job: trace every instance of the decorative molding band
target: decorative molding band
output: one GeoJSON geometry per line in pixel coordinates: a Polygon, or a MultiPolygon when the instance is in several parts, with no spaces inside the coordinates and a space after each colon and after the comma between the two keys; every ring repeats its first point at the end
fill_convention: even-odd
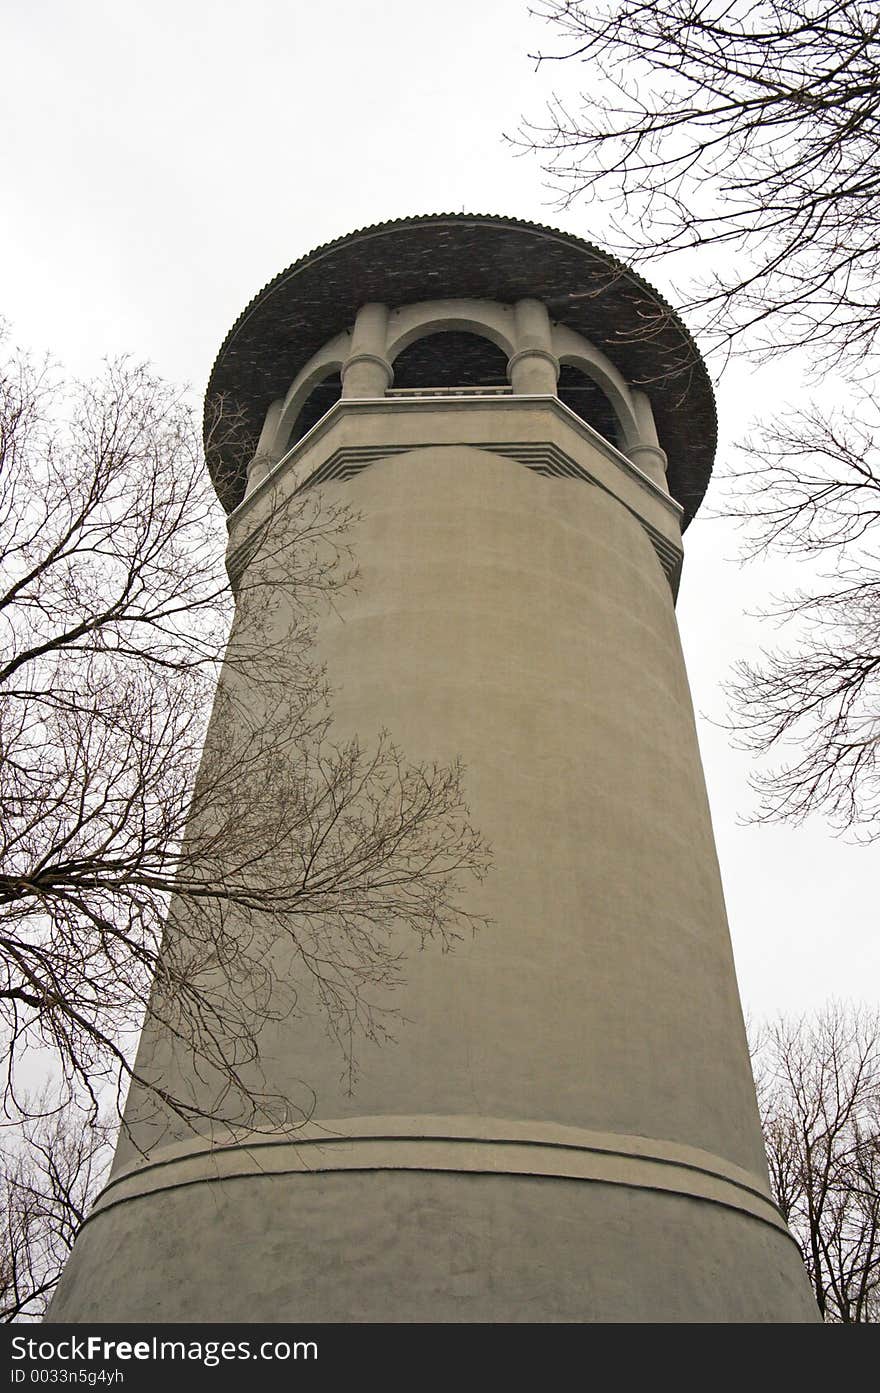
{"type": "Polygon", "coordinates": [[[235,1180],[356,1171],[417,1171],[551,1179],[618,1185],[716,1204],[752,1217],[791,1237],[766,1188],[757,1176],[713,1154],[665,1140],[587,1131],[554,1124],[458,1116],[383,1116],[309,1123],[283,1138],[252,1135],[214,1146],[201,1141],[170,1146],[154,1153],[148,1161],[123,1167],[106,1185],[89,1215],[89,1221],[119,1205],[182,1187],[235,1180]]]}
{"type": "Polygon", "coordinates": [[[647,444],[635,444],[628,448],[628,455],[637,466],[641,457],[645,457],[660,465],[665,475],[668,464],[666,452],[659,445],[647,444]]]}
{"type": "Polygon", "coordinates": [[[340,370],[341,377],[344,379],[346,373],[354,366],[361,364],[372,364],[380,367],[384,370],[388,386],[393,382],[394,374],[392,365],[384,356],[368,351],[359,351],[351,354],[343,363],[340,370]]]}
{"type": "Polygon", "coordinates": [[[227,552],[226,561],[226,569],[233,595],[237,593],[239,580],[252,560],[259,550],[260,545],[269,528],[269,520],[264,520],[254,527],[239,546],[227,552]]]}
{"type": "MultiPolygon", "coordinates": [[[[373,398],[341,398],[325,414],[278,462],[267,476],[254,487],[228,516],[227,525],[231,529],[254,504],[262,492],[276,476],[297,464],[333,429],[343,416],[352,412],[359,414],[420,413],[426,411],[498,410],[498,396],[456,394],[394,398],[385,396],[373,398]]],[[[503,407],[506,413],[543,407],[560,416],[572,430],[615,464],[641,488],[647,492],[680,523],[684,516],[684,509],[671,495],[595,429],[585,422],[555,396],[543,394],[511,394],[504,397],[503,407]]],[[[402,448],[413,449],[422,448],[422,442],[414,442],[402,448]]],[[[485,442],[476,442],[474,448],[485,448],[485,442]]]]}
{"type": "Polygon", "coordinates": [[[558,377],[560,369],[560,361],[552,352],[539,346],[530,347],[526,346],[518,350],[509,358],[507,368],[508,378],[510,379],[514,366],[522,360],[529,358],[541,358],[550,364],[558,377]]]}
{"type": "MultiPolygon", "coordinates": [[[[302,492],[332,480],[347,480],[379,460],[426,448],[473,448],[509,458],[546,477],[569,477],[594,485],[616,499],[638,522],[648,537],[672,589],[676,592],[683,556],[683,551],[559,447],[551,443],[515,442],[439,442],[425,441],[418,444],[400,444],[339,447],[310,475],[297,487],[296,492],[302,492]]],[[[227,553],[226,564],[233,590],[256,551],[262,528],[227,553]]]]}
{"type": "MultiPolygon", "coordinates": [[[[298,492],[318,486],[330,480],[344,480],[352,477],[378,460],[426,448],[473,448],[509,458],[544,476],[574,478],[593,485],[614,497],[639,522],[651,542],[663,570],[673,587],[677,582],[684,552],[559,447],[552,443],[512,442],[441,442],[425,441],[418,444],[403,444],[338,447],[299,487],[298,492]]],[[[228,565],[232,568],[242,547],[229,556],[228,565]]],[[[240,564],[235,575],[242,573],[240,564]]]]}

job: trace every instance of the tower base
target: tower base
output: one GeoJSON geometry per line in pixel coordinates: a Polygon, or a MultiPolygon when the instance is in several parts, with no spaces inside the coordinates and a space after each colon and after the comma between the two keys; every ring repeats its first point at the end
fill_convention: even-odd
{"type": "Polygon", "coordinates": [[[252,1175],[173,1188],[96,1213],[80,1236],[51,1308],[52,1321],[169,1322],[796,1322],[817,1320],[794,1241],[768,1222],[720,1203],[611,1183],[545,1177],[376,1170],[372,1172],[252,1175]],[[88,1284],[76,1278],[79,1269],[88,1270],[88,1284]]]}

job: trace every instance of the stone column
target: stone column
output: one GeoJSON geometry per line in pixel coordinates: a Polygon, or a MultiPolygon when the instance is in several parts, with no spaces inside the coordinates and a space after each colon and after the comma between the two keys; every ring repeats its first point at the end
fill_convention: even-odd
{"type": "Polygon", "coordinates": [[[646,474],[665,491],[668,491],[666,472],[667,464],[667,455],[659,444],[651,403],[646,393],[634,387],[631,391],[631,398],[639,432],[638,440],[629,444],[626,452],[629,458],[646,474]]]}
{"type": "Polygon", "coordinates": [[[284,404],[284,398],[278,398],[269,405],[266,415],[256,451],[248,467],[247,474],[246,497],[264,479],[281,457],[283,448],[276,439],[278,424],[284,404]]]}
{"type": "Polygon", "coordinates": [[[385,355],[388,317],[389,313],[387,306],[374,303],[365,305],[358,312],[353,331],[351,352],[341,369],[343,399],[358,398],[362,399],[382,397],[393,381],[393,370],[385,355]]]}
{"type": "Polygon", "coordinates": [[[534,299],[524,299],[515,304],[516,351],[508,363],[508,376],[515,395],[533,394],[556,395],[560,361],[552,354],[552,338],[549,316],[544,303],[534,299]]]}

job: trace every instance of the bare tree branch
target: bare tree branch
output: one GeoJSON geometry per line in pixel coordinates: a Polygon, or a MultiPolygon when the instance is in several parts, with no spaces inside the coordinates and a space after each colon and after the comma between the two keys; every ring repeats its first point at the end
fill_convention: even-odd
{"type": "Polygon", "coordinates": [[[812,1018],[777,1021],[760,1032],[753,1044],[753,1057],[772,1192],[799,1245],[822,1317],[831,1324],[877,1322],[880,1317],[880,1017],[876,1012],[834,1004],[812,1018]]]}
{"type": "Polygon", "coordinates": [[[759,796],[757,820],[798,822],[819,811],[840,829],[852,828],[865,841],[880,836],[880,550],[880,416],[875,399],[864,393],[857,409],[840,409],[828,416],[814,406],[767,425],[746,447],[725,512],[748,527],[750,554],[759,555],[770,546],[808,565],[808,583],[764,612],[790,637],[756,661],[737,663],[729,688],[733,727],[742,746],[774,760],[752,777],[759,796]]]}
{"type": "Polygon", "coordinates": [[[862,361],[876,350],[880,317],[875,290],[880,258],[880,16],[871,0],[545,0],[532,11],[551,26],[558,42],[537,56],[539,63],[583,64],[585,83],[576,100],[555,96],[543,121],[524,123],[513,143],[538,154],[563,206],[583,199],[613,210],[610,237],[626,260],[645,262],[684,252],[711,253],[712,269],[677,298],[681,307],[698,312],[702,332],[723,349],[748,330],[749,343],[766,353],[801,344],[824,361],[862,361]]]}
{"type": "Polygon", "coordinates": [[[0,1223],[3,1233],[0,1248],[0,1318],[4,1323],[40,1320],[111,1157],[110,1128],[69,1107],[59,1106],[45,1095],[27,1102],[31,1117],[15,1141],[6,1140],[0,1150],[0,1223]]]}
{"type": "Polygon", "coordinates": [[[802,588],[769,609],[766,616],[786,623],[782,644],[737,667],[731,686],[733,726],[744,746],[768,758],[755,778],[758,820],[801,820],[816,811],[870,840],[880,833],[880,685],[880,553],[876,539],[880,507],[880,402],[865,386],[876,368],[880,320],[880,13],[873,0],[544,0],[533,11],[548,23],[556,40],[538,61],[580,68],[586,83],[577,101],[554,97],[543,122],[524,124],[515,143],[538,154],[564,205],[583,199],[611,212],[610,238],[626,260],[686,267],[676,299],[723,362],[732,350],[770,354],[798,347],[818,374],[832,365],[852,377],[848,406],[828,416],[812,405],[766,423],[747,447],[729,514],[744,524],[746,554],[785,553],[808,566],[802,588]]]}
{"type": "MultiPolygon", "coordinates": [[[[334,737],[330,691],[314,652],[315,625],[345,587],[356,584],[348,509],[310,492],[285,501],[267,494],[248,556],[236,562],[236,625],[227,647],[232,601],[224,566],[222,518],[207,478],[199,434],[183,398],[139,365],[111,363],[102,382],[70,387],[14,354],[0,374],[0,1044],[7,1113],[27,1112],[19,1081],[28,1054],[50,1051],[71,1100],[94,1114],[108,1084],[120,1096],[131,1077],[182,1122],[274,1127],[307,1114],[309,1101],[275,1097],[259,1079],[260,1039],[265,1025],[296,1012],[304,998],[321,1006],[354,1078],[356,1041],[386,1036],[396,1012],[388,1003],[410,944],[448,943],[481,921],[467,906],[464,888],[487,868],[488,851],[469,821],[459,765],[410,764],[386,733],[372,743],[334,737]],[[214,1090],[191,1095],[138,1074],[133,1062],[137,1035],[146,1010],[214,1090]],[[286,971],[276,968],[284,944],[286,971]]],[[[221,402],[214,429],[235,432],[236,412],[221,402]]]]}

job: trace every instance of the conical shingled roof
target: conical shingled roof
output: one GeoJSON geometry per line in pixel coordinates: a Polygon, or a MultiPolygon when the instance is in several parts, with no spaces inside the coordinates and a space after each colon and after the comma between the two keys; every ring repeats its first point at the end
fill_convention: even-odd
{"type": "Polygon", "coordinates": [[[643,386],[652,400],[659,437],[669,457],[669,490],[685,509],[685,525],[696,512],[710,478],[717,432],[714,398],[708,374],[694,341],[679,316],[647,282],[608,253],[566,232],[497,215],[437,214],[395,220],[359,230],[313,250],[275,277],[246,307],[223,342],[211,374],[206,397],[206,419],[218,394],[243,411],[248,437],[244,446],[210,449],[209,462],[221,502],[230,511],[244,495],[246,462],[253,450],[269,403],[286,392],[297,372],[323,344],[351,325],[361,304],[378,301],[393,307],[435,298],[486,298],[509,304],[527,296],[542,300],[555,320],[575,330],[603,351],[633,386],[643,386]]]}

